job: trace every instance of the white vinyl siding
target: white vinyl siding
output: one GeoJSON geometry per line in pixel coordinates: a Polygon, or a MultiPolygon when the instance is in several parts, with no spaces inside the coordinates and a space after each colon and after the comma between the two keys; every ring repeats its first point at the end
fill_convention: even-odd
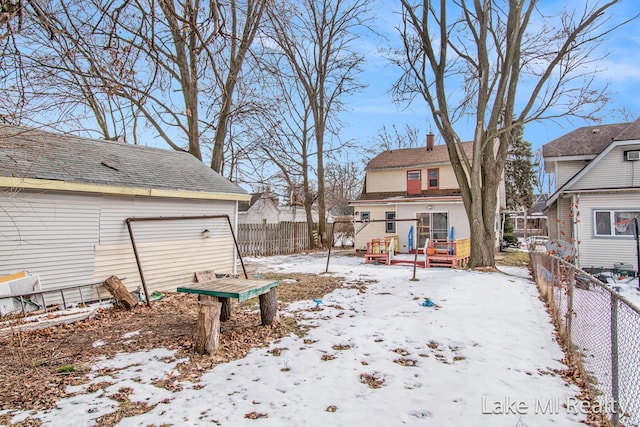
{"type": "MultiPolygon", "coordinates": [[[[432,204],[428,203],[418,204],[406,203],[408,204],[399,203],[395,206],[397,210],[396,219],[415,219],[418,212],[427,212],[431,211],[444,212],[448,215],[449,225],[455,227],[454,239],[466,238],[470,236],[469,223],[462,202],[457,203],[446,203],[432,204]],[[432,209],[427,208],[431,205],[432,209]]],[[[399,252],[408,252],[408,236],[410,228],[413,226],[414,232],[414,247],[416,242],[415,235],[416,225],[416,221],[398,221],[396,224],[396,232],[399,244],[398,247],[399,252]]]]}
{"type": "MultiPolygon", "coordinates": [[[[355,248],[361,250],[366,250],[366,243],[375,238],[384,238],[386,234],[385,231],[385,222],[373,222],[369,223],[365,226],[360,222],[356,222],[355,225],[356,234],[355,239],[355,248]]],[[[360,212],[368,212],[370,220],[385,220],[385,212],[389,209],[389,205],[370,205],[368,206],[358,206],[354,208],[360,216],[360,212]]]]}
{"type": "Polygon", "coordinates": [[[49,193],[35,195],[24,192],[0,193],[0,271],[0,275],[26,270],[33,274],[39,274],[42,288],[87,284],[92,280],[94,265],[94,246],[98,241],[99,202],[100,196],[85,195],[78,197],[49,193]]]}
{"type": "Polygon", "coordinates": [[[601,159],[590,169],[588,173],[574,184],[570,189],[624,188],[640,186],[640,161],[628,161],[624,160],[624,151],[633,148],[629,146],[613,148],[606,156],[601,159]]]}
{"type": "MultiPolygon", "coordinates": [[[[102,282],[111,275],[126,277],[123,281],[130,291],[141,285],[125,220],[128,217],[177,217],[203,215],[229,215],[233,225],[235,208],[235,201],[188,199],[105,196],[83,193],[66,194],[53,192],[41,193],[24,190],[14,193],[1,193],[0,199],[0,275],[25,270],[39,275],[43,289],[102,282]]],[[[179,285],[192,282],[195,270],[214,269],[220,272],[233,272],[234,249],[232,236],[226,218],[192,220],[131,222],[149,290],[174,290],[179,285]],[[201,232],[208,228],[210,237],[205,239],[201,232]]]]}
{"type": "MultiPolygon", "coordinates": [[[[195,271],[213,269],[221,273],[232,273],[234,252],[233,238],[226,219],[222,218],[207,219],[132,221],[131,225],[146,281],[150,290],[175,290],[176,286],[193,282],[195,271]],[[209,237],[204,239],[202,231],[209,230],[209,237]]],[[[207,215],[228,215],[233,223],[234,201],[216,201],[161,199],[145,199],[137,198],[129,210],[129,217],[177,217],[207,215]]],[[[96,267],[95,278],[100,281],[112,274],[128,274],[127,287],[131,289],[141,286],[127,228],[124,224],[124,234],[120,233],[124,240],[114,244],[103,244],[96,248],[96,267]]],[[[121,231],[125,218],[119,209],[112,209],[119,204],[110,203],[111,209],[103,209],[104,217],[110,216],[107,222],[121,231]],[[118,210],[121,216],[118,220],[118,210]]]]}
{"type": "MultiPolygon", "coordinates": [[[[147,286],[150,292],[157,291],[175,291],[176,287],[194,282],[194,272],[212,269],[220,273],[233,273],[233,254],[234,248],[232,239],[221,237],[211,237],[192,240],[157,242],[136,242],[147,286]]],[[[131,244],[125,245],[101,245],[96,247],[96,268],[95,275],[96,281],[101,281],[112,275],[128,278],[124,281],[130,291],[142,285],[137,268],[131,244]]]]}
{"type": "MultiPolygon", "coordinates": [[[[449,226],[454,226],[454,239],[468,238],[470,235],[469,223],[462,202],[456,203],[446,203],[402,204],[398,204],[397,211],[398,218],[416,218],[417,213],[439,212],[447,214],[449,226]]],[[[407,251],[408,247],[408,235],[411,225],[414,229],[414,247],[417,242],[416,235],[416,222],[412,221],[398,223],[397,233],[399,237],[400,248],[400,252],[407,251]]],[[[448,237],[448,230],[446,233],[448,237]]]]}
{"type": "Polygon", "coordinates": [[[555,175],[555,184],[556,188],[559,188],[572,178],[582,169],[583,169],[588,162],[580,160],[581,161],[561,161],[557,163],[557,167],[555,175]]]}
{"type": "MultiPolygon", "coordinates": [[[[621,194],[581,194],[579,201],[580,220],[577,225],[579,245],[579,263],[581,267],[601,266],[611,268],[613,264],[622,262],[634,265],[637,270],[637,263],[635,246],[636,242],[633,238],[627,237],[619,238],[594,236],[594,211],[600,210],[623,211],[640,211],[640,197],[636,194],[621,194]]],[[[563,241],[568,239],[560,237],[563,241]]]]}

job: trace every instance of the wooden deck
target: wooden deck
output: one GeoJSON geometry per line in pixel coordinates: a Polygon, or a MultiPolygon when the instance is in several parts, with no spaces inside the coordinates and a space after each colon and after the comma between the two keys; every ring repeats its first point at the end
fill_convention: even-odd
{"type": "Polygon", "coordinates": [[[448,267],[453,268],[466,265],[470,255],[470,239],[460,239],[452,241],[437,241],[429,242],[426,263],[426,267],[448,267]]]}

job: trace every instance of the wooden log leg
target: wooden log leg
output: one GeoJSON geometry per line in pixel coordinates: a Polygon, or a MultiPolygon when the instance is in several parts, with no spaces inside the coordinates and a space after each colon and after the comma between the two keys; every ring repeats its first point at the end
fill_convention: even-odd
{"type": "Polygon", "coordinates": [[[264,326],[272,324],[274,321],[278,321],[279,317],[277,309],[277,299],[276,288],[272,287],[269,292],[263,294],[259,296],[262,325],[264,326]]]}
{"type": "Polygon", "coordinates": [[[195,345],[195,350],[200,354],[212,354],[216,352],[219,346],[220,318],[221,304],[216,297],[207,296],[203,295],[199,295],[199,309],[196,328],[195,345]]]}
{"type": "Polygon", "coordinates": [[[222,305],[221,306],[220,321],[222,322],[226,322],[230,320],[231,318],[231,307],[230,298],[226,297],[219,297],[219,301],[220,301],[222,305]]]}
{"type": "Polygon", "coordinates": [[[125,309],[130,310],[137,305],[137,301],[133,297],[128,291],[122,282],[115,276],[111,276],[105,280],[103,284],[114,297],[116,299],[116,303],[125,309]]]}

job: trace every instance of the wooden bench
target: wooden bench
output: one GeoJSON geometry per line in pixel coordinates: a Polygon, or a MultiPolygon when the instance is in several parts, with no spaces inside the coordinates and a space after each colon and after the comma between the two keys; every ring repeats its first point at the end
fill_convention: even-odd
{"type": "Polygon", "coordinates": [[[381,262],[385,264],[389,265],[392,257],[392,253],[394,241],[393,242],[393,238],[387,248],[384,239],[374,239],[374,241],[366,243],[367,249],[365,255],[365,264],[372,263],[372,262],[377,264],[381,262]],[[377,242],[373,242],[377,240],[377,242]]]}
{"type": "Polygon", "coordinates": [[[199,308],[196,331],[195,348],[198,353],[205,354],[212,354],[216,352],[219,346],[220,318],[222,303],[219,298],[237,298],[240,302],[259,296],[262,325],[268,325],[278,319],[276,287],[280,284],[277,280],[248,279],[234,278],[221,278],[192,284],[187,286],[178,287],[176,292],[198,294],[199,308]]]}

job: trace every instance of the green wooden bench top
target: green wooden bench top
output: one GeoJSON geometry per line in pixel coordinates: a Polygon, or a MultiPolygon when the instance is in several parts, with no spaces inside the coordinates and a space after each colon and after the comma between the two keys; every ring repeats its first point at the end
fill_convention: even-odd
{"type": "Polygon", "coordinates": [[[215,280],[201,283],[193,283],[188,286],[178,287],[177,292],[198,294],[217,297],[236,298],[241,302],[268,292],[270,289],[279,285],[279,281],[275,280],[253,279],[229,278],[215,280]]]}

